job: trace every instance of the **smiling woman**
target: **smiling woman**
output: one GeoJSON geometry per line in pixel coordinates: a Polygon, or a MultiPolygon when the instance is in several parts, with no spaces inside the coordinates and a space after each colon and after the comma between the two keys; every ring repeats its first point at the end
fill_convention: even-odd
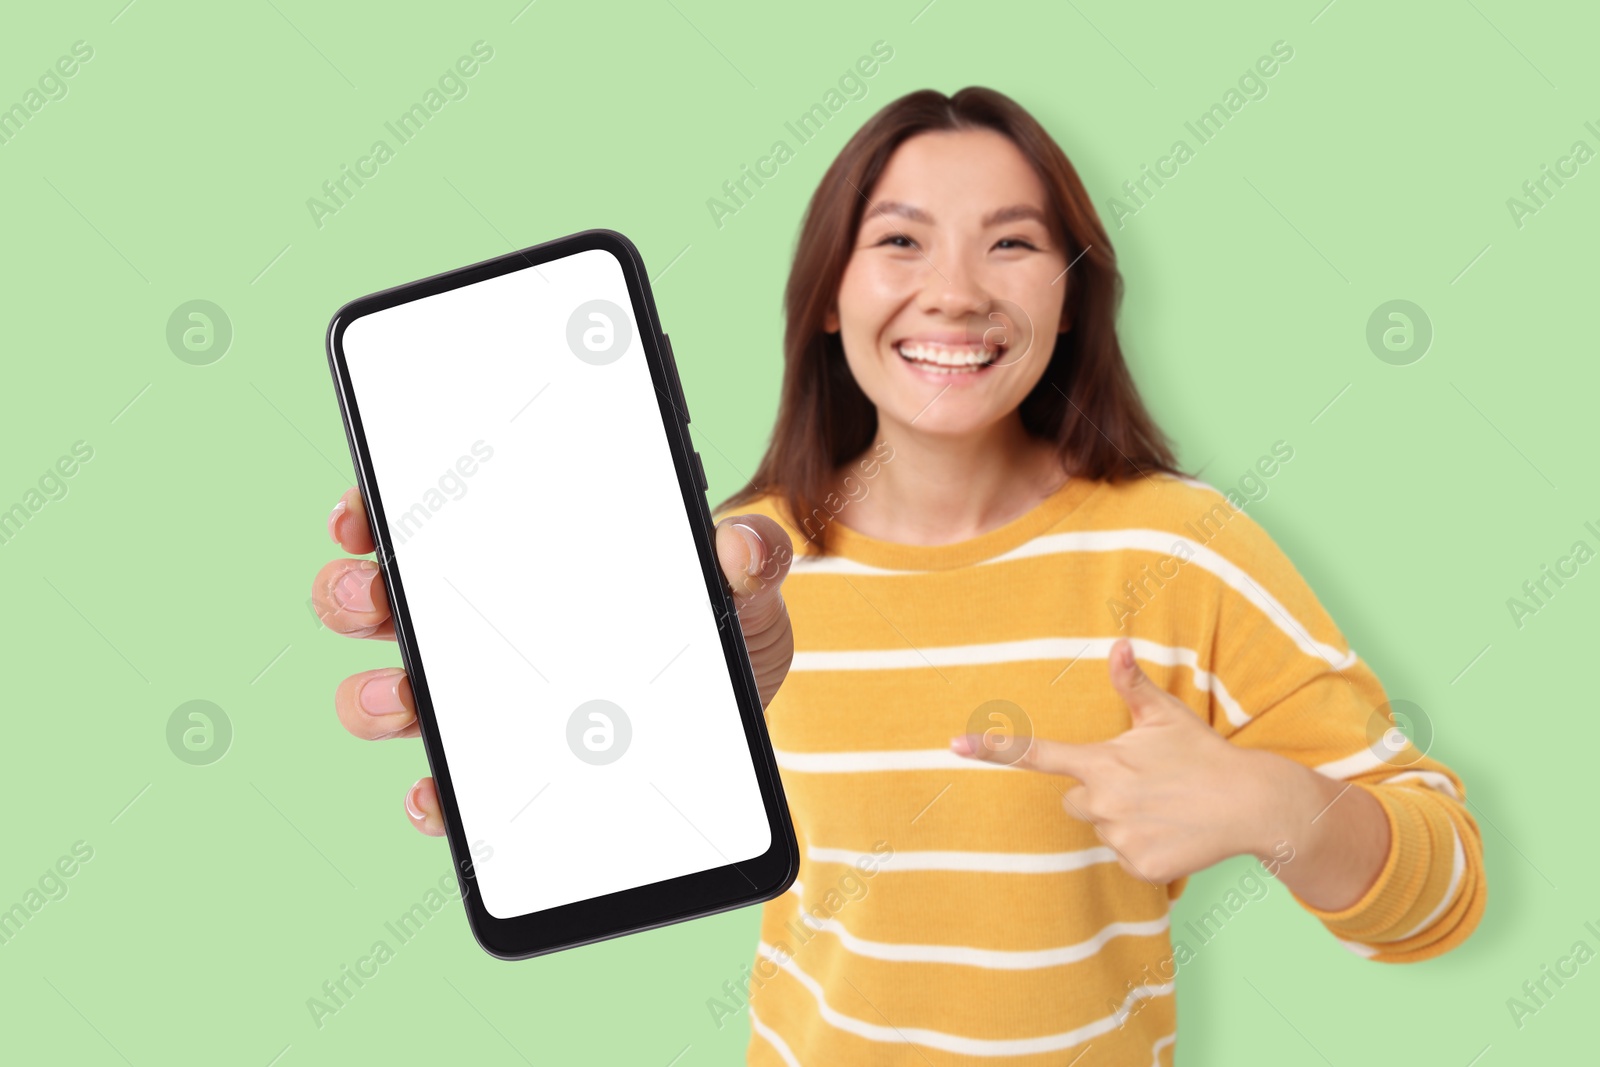
{"type": "Polygon", "coordinates": [[[1428,959],[1462,942],[1478,922],[1485,900],[1480,836],[1455,773],[1410,745],[1372,744],[1393,722],[1382,686],[1269,535],[1215,488],[1184,474],[1139,397],[1114,330],[1121,280],[1107,235],[1066,155],[1028,113],[1000,93],[971,87],[953,95],[920,91],[889,104],[856,134],[824,176],[804,217],[786,297],[785,372],[773,438],[752,480],[717,510],[721,519],[788,535],[752,555],[794,561],[749,580],[781,588],[787,613],[741,620],[754,658],[792,632],[793,658],[769,672],[781,681],[766,714],[803,858],[797,883],[765,907],[749,1005],[751,1063],[1044,1063],[1171,1064],[1175,1049],[1177,952],[1168,914],[1191,874],[1236,854],[1256,857],[1346,949],[1384,963],[1428,959]],[[1120,624],[1103,607],[1184,539],[1195,515],[1231,516],[1196,546],[1157,596],[1120,624]],[[868,897],[832,916],[815,895],[880,843],[890,851],[868,897]],[[841,495],[857,463],[891,449],[867,493],[822,525],[804,520],[841,495]],[[1007,707],[1012,728],[977,735],[993,706],[1007,707]],[[800,923],[817,931],[802,954],[787,944],[800,923]]]}
{"type": "MultiPolygon", "coordinates": [[[[1003,95],[975,88],[960,96],[959,115],[942,93],[916,92],[885,107],[854,136],[827,171],[806,212],[786,295],[785,376],[773,441],[750,483],[723,506],[755,499],[770,487],[782,493],[790,515],[807,515],[836,484],[838,466],[864,453],[884,425],[912,426],[935,442],[965,436],[939,460],[963,465],[1002,453],[1036,476],[1031,503],[1060,480],[1062,465],[1088,478],[1118,480],[1177,468],[1166,441],[1143,407],[1123,359],[1114,323],[1121,284],[1109,242],[1072,163],[1031,116],[1003,95]]],[[[966,503],[969,489],[952,464],[946,490],[966,503]]],[[[825,551],[825,532],[810,540],[825,551]]]]}
{"type": "MultiPolygon", "coordinates": [[[[1105,229],[1067,156],[1030,114],[997,91],[969,87],[951,96],[925,89],[890,103],[857,131],[822,178],[801,227],[785,298],[784,376],[774,434],[752,480],[717,510],[716,554],[734,599],[801,854],[797,881],[765,905],[745,1004],[713,1005],[713,1018],[748,1010],[750,1064],[1172,1064],[1176,1039],[1176,972],[1193,952],[1172,937],[1170,909],[1192,875],[1232,856],[1253,856],[1344,949],[1379,963],[1422,961],[1461,945],[1481,920],[1487,897],[1481,839],[1461,778],[1399,732],[1382,685],[1269,534],[1222,492],[1184,473],[1140,398],[1115,333],[1121,278],[1105,229]],[[1124,620],[1104,607],[1189,539],[1180,568],[1124,620]],[[872,889],[842,909],[834,889],[870,863],[872,889]]],[[[395,638],[376,563],[344,557],[324,566],[313,581],[314,607],[332,630],[363,639],[395,638]]],[[[364,739],[415,738],[419,731],[408,677],[390,667],[349,676],[334,695],[340,722],[364,739]]],[[[332,538],[355,556],[374,551],[360,494],[352,489],[329,522],[332,538]]],[[[425,776],[406,793],[405,812],[421,833],[445,832],[437,784],[425,776]]]]}

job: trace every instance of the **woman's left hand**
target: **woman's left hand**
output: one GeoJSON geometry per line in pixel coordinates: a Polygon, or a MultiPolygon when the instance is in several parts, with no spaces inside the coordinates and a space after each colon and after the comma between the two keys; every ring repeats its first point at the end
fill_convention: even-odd
{"type": "Polygon", "coordinates": [[[1270,850],[1275,806],[1281,797],[1285,773],[1305,769],[1272,753],[1242,748],[1223,738],[1182,701],[1156,686],[1135,662],[1130,644],[1125,638],[1114,645],[1109,658],[1111,684],[1131,712],[1132,728],[1107,742],[1080,744],[1033,738],[1027,752],[1013,761],[986,746],[980,734],[953,737],[950,748],[960,755],[1078,779],[1079,784],[1064,792],[1065,812],[1092,824],[1100,838],[1118,853],[1120,866],[1131,874],[1159,885],[1204,869],[1228,857],[1248,853],[1259,857],[1270,850]]]}

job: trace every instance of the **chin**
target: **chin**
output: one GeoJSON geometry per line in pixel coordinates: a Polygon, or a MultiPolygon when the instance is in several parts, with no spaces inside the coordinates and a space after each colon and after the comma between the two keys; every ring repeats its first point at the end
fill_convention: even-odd
{"type": "Polygon", "coordinates": [[[975,410],[952,395],[953,390],[930,403],[933,397],[911,398],[895,404],[897,420],[909,430],[925,435],[956,438],[976,436],[983,433],[1008,415],[1010,411],[975,410]]]}

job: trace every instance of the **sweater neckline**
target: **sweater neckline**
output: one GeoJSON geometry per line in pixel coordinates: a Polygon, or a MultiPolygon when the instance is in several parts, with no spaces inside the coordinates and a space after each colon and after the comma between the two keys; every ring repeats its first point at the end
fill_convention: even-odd
{"type": "Polygon", "coordinates": [[[1025,513],[990,531],[965,540],[937,545],[921,545],[887,541],[872,537],[850,527],[842,515],[835,517],[828,534],[828,555],[842,557],[874,567],[903,570],[945,570],[977,564],[1018,547],[1048,530],[1070,514],[1102,483],[1092,479],[1073,476],[1025,513]]]}

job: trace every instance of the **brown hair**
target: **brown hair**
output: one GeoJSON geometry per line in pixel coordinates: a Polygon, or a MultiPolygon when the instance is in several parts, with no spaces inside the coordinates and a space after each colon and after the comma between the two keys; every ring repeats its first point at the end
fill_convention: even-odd
{"type": "Polygon", "coordinates": [[[967,87],[950,96],[934,90],[915,91],[885,105],[850,139],[821,179],[804,216],[785,293],[785,367],[777,420],[766,452],[750,482],[720,505],[720,510],[776,491],[794,527],[805,533],[820,552],[826,551],[826,521],[813,535],[803,522],[820,509],[839,467],[863,452],[877,435],[877,411],[849,372],[839,334],[824,331],[825,316],[834,303],[870,196],[896,147],[923,132],[988,128],[1007,136],[1031,162],[1045,185],[1056,233],[1071,266],[1064,315],[1071,328],[1059,335],[1043,378],[1018,406],[1025,429],[1034,436],[1055,441],[1068,475],[1115,482],[1157,471],[1179,474],[1168,440],[1145,409],[1124,360],[1114,326],[1123,286],[1109,239],[1071,162],[1037,120],[1009,97],[984,87],[967,87]]]}

